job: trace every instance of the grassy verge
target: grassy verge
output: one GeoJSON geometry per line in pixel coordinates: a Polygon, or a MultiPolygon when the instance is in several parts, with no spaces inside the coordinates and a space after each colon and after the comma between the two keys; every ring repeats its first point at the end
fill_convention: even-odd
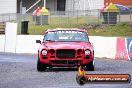
{"type": "Polygon", "coordinates": [[[95,36],[106,36],[119,37],[131,37],[132,39],[132,26],[127,24],[121,24],[119,25],[113,26],[109,26],[102,28],[100,28],[92,29],[88,31],[90,35],[95,36]]]}
{"type": "Polygon", "coordinates": [[[33,25],[30,27],[28,31],[30,35],[39,35],[44,33],[47,29],[58,28],[85,28],[87,29],[90,36],[105,36],[120,37],[132,37],[132,26],[127,24],[122,24],[114,26],[104,26],[93,28],[89,28],[89,25],[80,25],[82,24],[78,25],[72,24],[74,25],[70,24],[72,25],[44,25],[46,26],[33,25]]]}

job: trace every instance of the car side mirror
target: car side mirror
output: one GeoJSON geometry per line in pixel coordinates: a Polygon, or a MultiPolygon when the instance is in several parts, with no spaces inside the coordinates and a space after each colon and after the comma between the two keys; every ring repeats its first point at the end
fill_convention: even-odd
{"type": "Polygon", "coordinates": [[[41,41],[40,40],[36,40],[36,43],[40,43],[41,45],[41,41]]]}

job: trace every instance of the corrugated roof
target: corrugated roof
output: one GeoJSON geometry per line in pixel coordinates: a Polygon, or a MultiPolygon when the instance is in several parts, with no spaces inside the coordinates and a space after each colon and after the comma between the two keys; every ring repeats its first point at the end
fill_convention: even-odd
{"type": "Polygon", "coordinates": [[[104,0],[104,4],[107,3],[111,3],[112,2],[114,4],[120,4],[128,6],[132,6],[132,0],[104,0]]]}

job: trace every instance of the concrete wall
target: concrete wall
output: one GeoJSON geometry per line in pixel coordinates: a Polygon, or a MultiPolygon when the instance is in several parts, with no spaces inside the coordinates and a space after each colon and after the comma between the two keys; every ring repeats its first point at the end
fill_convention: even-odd
{"type": "MultiPolygon", "coordinates": [[[[116,48],[116,42],[117,38],[115,37],[106,37],[94,36],[90,36],[90,41],[93,43],[95,52],[95,57],[102,57],[111,58],[115,58],[116,48]]],[[[39,49],[40,44],[38,44],[37,45],[36,40],[41,40],[41,41],[43,40],[43,36],[41,35],[17,35],[17,40],[16,45],[15,49],[16,47],[16,53],[37,53],[38,47],[39,49]]],[[[5,39],[3,34],[3,36],[0,35],[0,43],[1,41],[0,46],[0,52],[4,52],[4,43],[5,39]]]]}
{"type": "Polygon", "coordinates": [[[36,41],[37,40],[41,40],[42,41],[43,40],[43,36],[41,35],[25,35],[27,36],[23,35],[18,35],[17,38],[16,51],[16,53],[37,53],[38,49],[40,45],[41,44],[37,44],[36,41]]]}
{"type": "Polygon", "coordinates": [[[5,47],[5,50],[4,48],[5,52],[11,52],[15,53],[15,49],[17,40],[16,36],[17,38],[17,23],[12,23],[14,22],[10,23],[12,22],[6,22],[5,33],[5,45],[4,43],[5,47]]]}
{"type": "Polygon", "coordinates": [[[4,52],[5,42],[5,35],[0,35],[0,52],[4,52]]]}
{"type": "Polygon", "coordinates": [[[17,11],[17,0],[0,0],[0,14],[7,13],[16,13],[17,11]]]}
{"type": "Polygon", "coordinates": [[[93,44],[95,52],[95,57],[103,57],[110,58],[114,59],[115,58],[116,50],[116,45],[117,37],[106,37],[94,36],[90,36],[90,40],[93,44]]]}
{"type": "Polygon", "coordinates": [[[85,7],[86,11],[88,9],[101,9],[102,8],[104,4],[104,0],[85,0],[85,7]]]}
{"type": "Polygon", "coordinates": [[[74,11],[79,10],[86,10],[97,9],[101,9],[101,6],[102,8],[104,4],[104,0],[66,0],[66,11],[71,11],[76,10],[74,11]]]}

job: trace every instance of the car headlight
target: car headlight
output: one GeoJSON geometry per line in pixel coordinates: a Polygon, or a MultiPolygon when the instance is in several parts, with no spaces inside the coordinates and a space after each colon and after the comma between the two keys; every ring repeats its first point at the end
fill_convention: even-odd
{"type": "Polygon", "coordinates": [[[47,50],[42,50],[42,55],[47,55],[47,50]]]}
{"type": "Polygon", "coordinates": [[[90,55],[90,50],[85,50],[85,55],[90,55]]]}

